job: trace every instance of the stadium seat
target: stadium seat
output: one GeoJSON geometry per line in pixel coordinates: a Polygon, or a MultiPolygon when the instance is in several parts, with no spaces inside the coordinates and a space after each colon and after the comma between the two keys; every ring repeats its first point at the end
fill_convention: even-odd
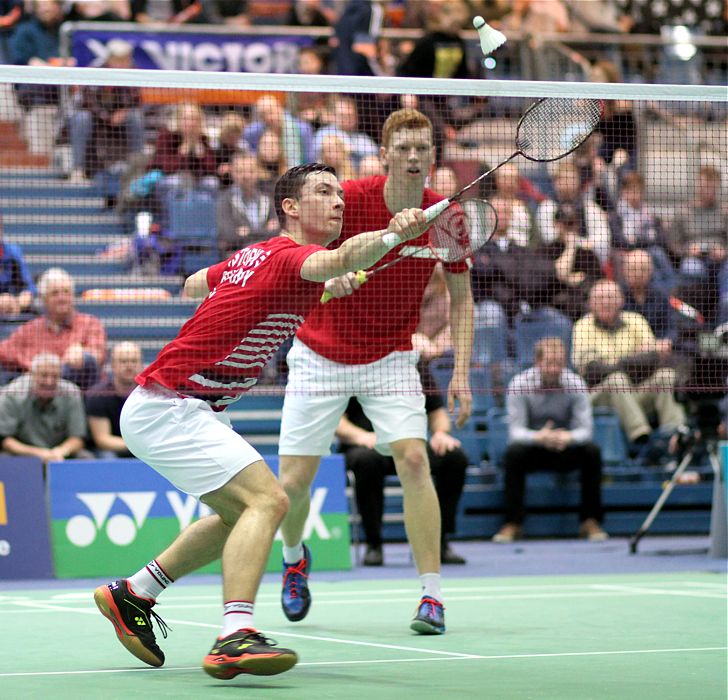
{"type": "Polygon", "coordinates": [[[262,454],[276,454],[278,446],[283,399],[283,394],[259,393],[252,391],[245,394],[236,402],[230,405],[227,414],[231,421],[233,429],[241,435],[256,449],[262,454]]]}
{"type": "Polygon", "coordinates": [[[486,438],[487,451],[490,463],[500,465],[508,445],[508,432],[507,415],[505,409],[499,408],[493,408],[488,413],[486,419],[487,431],[486,438]]]}
{"type": "Polygon", "coordinates": [[[618,417],[610,408],[599,407],[594,409],[594,429],[593,434],[594,442],[600,447],[601,451],[603,464],[608,467],[624,467],[629,463],[627,441],[618,417]]]}
{"type": "Polygon", "coordinates": [[[570,357],[572,322],[564,315],[552,308],[546,307],[534,310],[527,313],[519,313],[514,320],[514,329],[516,352],[516,360],[518,367],[523,369],[532,365],[534,360],[534,346],[540,340],[547,337],[557,337],[562,340],[566,348],[567,358],[570,357]]]}
{"type": "MultiPolygon", "coordinates": [[[[470,368],[470,382],[473,399],[473,416],[484,416],[491,408],[495,407],[495,399],[490,374],[482,367],[475,366],[470,368]]],[[[453,359],[450,354],[431,361],[429,367],[437,385],[444,397],[451,379],[453,368],[453,359]]]]}

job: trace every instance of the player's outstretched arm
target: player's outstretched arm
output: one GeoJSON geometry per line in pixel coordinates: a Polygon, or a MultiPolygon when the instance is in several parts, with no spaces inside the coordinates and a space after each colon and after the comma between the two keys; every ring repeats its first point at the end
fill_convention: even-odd
{"type": "Polygon", "coordinates": [[[186,278],[183,289],[183,295],[189,298],[196,299],[206,296],[209,292],[207,277],[208,268],[204,268],[186,278]]]}
{"type": "Polygon", "coordinates": [[[382,258],[391,249],[401,242],[419,237],[429,226],[421,209],[405,209],[395,215],[390,221],[386,231],[382,230],[362,233],[347,240],[337,250],[317,252],[307,258],[301,269],[301,277],[309,281],[323,282],[346,273],[368,268],[382,258]]]}

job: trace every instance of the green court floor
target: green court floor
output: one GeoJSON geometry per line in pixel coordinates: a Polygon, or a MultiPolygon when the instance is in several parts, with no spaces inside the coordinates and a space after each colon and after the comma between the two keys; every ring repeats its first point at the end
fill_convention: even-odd
{"type": "Polygon", "coordinates": [[[281,644],[298,650],[301,662],[288,673],[268,678],[239,676],[230,682],[215,681],[200,670],[200,663],[220,628],[220,587],[194,584],[179,585],[164,593],[156,610],[173,629],[167,640],[159,640],[168,660],[162,669],[145,668],[117,642],[110,623],[99,615],[91,599],[92,588],[54,588],[0,591],[0,698],[7,700],[42,698],[46,700],[145,698],[264,698],[397,700],[459,698],[585,700],[726,700],[726,575],[713,573],[639,575],[447,579],[446,597],[448,633],[441,637],[421,637],[409,632],[408,622],[419,593],[411,580],[315,582],[313,607],[307,620],[296,624],[287,622],[279,609],[277,584],[263,584],[256,612],[258,626],[281,644]]]}

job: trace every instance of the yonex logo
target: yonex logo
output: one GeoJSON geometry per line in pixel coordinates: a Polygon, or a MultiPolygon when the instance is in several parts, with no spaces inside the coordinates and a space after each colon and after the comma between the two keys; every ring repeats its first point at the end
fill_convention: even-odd
{"type": "MultiPolygon", "coordinates": [[[[148,518],[157,498],[161,493],[153,491],[141,491],[139,492],[107,492],[77,493],[76,497],[86,506],[91,515],[73,515],[66,523],[66,535],[70,543],[78,547],[86,547],[93,544],[99,533],[103,530],[111,543],[118,546],[127,546],[132,543],[148,518]],[[110,514],[118,499],[127,507],[129,513],[118,513],[110,514]]],[[[164,494],[171,510],[178,522],[180,532],[184,529],[197,517],[201,518],[211,514],[211,509],[191,496],[170,490],[164,494]]],[[[310,510],[304,529],[303,537],[308,540],[314,531],[320,540],[329,540],[333,538],[322,517],[322,512],[328,492],[327,487],[317,487],[312,494],[310,510]]],[[[0,517],[3,513],[3,501],[0,499],[0,517]]],[[[279,531],[276,535],[276,539],[283,539],[279,531]]]]}
{"type": "MultiPolygon", "coordinates": [[[[119,547],[131,544],[147,519],[159,493],[154,491],[143,492],[121,492],[77,493],[76,497],[87,507],[92,515],[76,515],[71,517],[66,524],[66,535],[71,543],[79,547],[91,546],[102,528],[111,542],[119,547]],[[131,514],[117,513],[108,517],[118,497],[128,509],[131,514]]],[[[165,494],[170,507],[178,521],[180,531],[189,525],[197,512],[199,518],[211,514],[211,509],[191,496],[184,496],[176,491],[169,491],[165,494]]]]}
{"type": "Polygon", "coordinates": [[[146,626],[146,622],[143,617],[137,616],[134,619],[134,620],[137,626],[146,626]]]}

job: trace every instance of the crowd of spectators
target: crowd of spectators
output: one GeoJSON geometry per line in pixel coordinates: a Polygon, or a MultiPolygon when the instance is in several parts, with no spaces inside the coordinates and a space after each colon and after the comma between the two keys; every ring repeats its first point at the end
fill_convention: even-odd
{"type": "MultiPolygon", "coordinates": [[[[570,362],[589,387],[595,404],[609,404],[617,413],[629,438],[638,445],[657,427],[672,429],[686,420],[672,390],[689,381],[692,366],[699,354],[699,335],[728,320],[728,218],[721,194],[720,154],[698,166],[692,193],[690,183],[674,183],[673,206],[669,213],[649,200],[649,175],[640,166],[640,120],[648,117],[626,101],[609,101],[599,130],[574,155],[550,168],[521,170],[517,161],[504,166],[485,185],[500,220],[492,241],[477,255],[471,272],[478,324],[491,326],[506,335],[513,371],[524,369],[514,351],[513,336],[517,320],[544,309],[574,324],[570,362]]],[[[134,223],[143,212],[154,225],[139,233],[129,222],[129,234],[157,235],[166,251],[175,240],[169,211],[179,193],[206,192],[215,204],[216,240],[207,242],[218,257],[278,232],[278,223],[269,200],[273,182],[289,167],[317,158],[335,166],[341,179],[382,175],[377,130],[389,111],[404,105],[420,108],[433,120],[438,158],[429,186],[446,196],[463,184],[462,162],[476,160],[479,169],[494,165],[479,154],[472,159],[450,154],[488,128],[489,117],[513,116],[495,100],[451,100],[437,97],[298,94],[288,99],[268,93],[245,105],[203,107],[191,101],[156,111],[156,120],[148,120],[140,89],[121,87],[85,87],[72,93],[71,106],[59,118],[59,132],[66,133],[72,156],[69,179],[82,185],[101,173],[121,174],[121,190],[109,190],[107,201],[134,223]]],[[[334,38],[300,50],[300,72],[462,78],[480,74],[459,34],[476,12],[500,27],[538,33],[583,30],[621,32],[656,31],[647,2],[428,1],[424,3],[308,0],[289,2],[284,17],[263,12],[270,3],[178,0],[159,2],[113,0],[98,2],[0,2],[0,60],[27,65],[61,65],[58,28],[64,19],[245,25],[273,22],[297,26],[332,26],[334,38]],[[378,36],[383,25],[425,27],[421,40],[394,44],[378,36]]],[[[111,354],[111,373],[105,372],[106,340],[102,322],[75,311],[73,281],[63,270],[49,269],[34,286],[18,248],[0,240],[0,313],[7,317],[29,312],[39,314],[0,342],[3,383],[20,381],[33,406],[41,412],[54,401],[49,386],[35,396],[35,374],[58,375],[54,388],[70,401],[69,381],[87,395],[91,429],[82,446],[48,437],[39,448],[67,456],[87,445],[122,454],[117,424],[94,395],[123,396],[130,385],[125,369],[140,364],[138,349],[122,343],[111,354]]],[[[435,277],[427,293],[415,343],[428,360],[448,353],[449,341],[444,286],[435,277]]],[[[58,103],[58,94],[45,86],[17,85],[16,94],[21,108],[58,103]]],[[[106,68],[133,68],[133,45],[118,37],[107,44],[106,68]]],[[[603,58],[593,66],[607,80],[619,80],[620,66],[603,58]]],[[[719,3],[722,15],[703,18],[705,33],[717,32],[726,20],[726,3],[719,3]]]]}

